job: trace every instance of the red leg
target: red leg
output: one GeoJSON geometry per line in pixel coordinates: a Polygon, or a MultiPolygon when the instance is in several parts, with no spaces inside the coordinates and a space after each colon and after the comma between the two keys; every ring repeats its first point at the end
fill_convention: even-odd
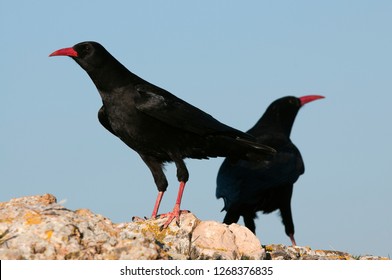
{"type": "Polygon", "coordinates": [[[154,207],[151,218],[154,219],[156,218],[159,208],[164,192],[160,191],[158,194],[154,207]]]}
{"type": "Polygon", "coordinates": [[[182,198],[183,193],[185,188],[185,182],[180,182],[180,184],[179,188],[176,202],[172,212],[166,213],[167,214],[162,214],[161,217],[168,217],[168,219],[163,226],[163,228],[167,228],[168,225],[175,219],[176,219],[176,222],[179,223],[179,217],[181,212],[185,212],[186,213],[190,211],[182,211],[180,210],[180,206],[182,198]]]}
{"type": "MultiPolygon", "coordinates": [[[[163,197],[164,192],[160,191],[158,194],[154,207],[151,217],[151,219],[155,219],[157,216],[157,215],[161,201],[163,197]]],[[[138,222],[142,221],[147,220],[146,216],[145,219],[134,216],[133,218],[132,216],[132,221],[134,222],[138,222]]]]}
{"type": "Polygon", "coordinates": [[[294,234],[289,234],[290,239],[292,243],[292,246],[296,246],[296,243],[294,238],[294,234]]]}

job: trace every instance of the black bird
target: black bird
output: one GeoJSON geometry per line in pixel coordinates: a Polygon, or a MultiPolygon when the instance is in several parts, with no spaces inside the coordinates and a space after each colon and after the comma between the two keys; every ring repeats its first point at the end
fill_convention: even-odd
{"type": "Polygon", "coordinates": [[[251,157],[268,157],[275,152],[271,147],[257,143],[254,137],[219,122],[210,115],[178,98],[167,91],[148,82],[132,73],[111,55],[103,46],[96,42],[81,42],[69,48],[60,49],[54,52],[49,56],[69,56],[85,70],[95,85],[102,99],[103,104],[98,113],[98,119],[103,126],[127,145],[138,153],[150,170],[158,190],[158,194],[152,214],[152,218],[156,218],[161,200],[167,188],[168,183],[163,171],[163,165],[167,162],[175,162],[177,170],[177,175],[180,185],[176,202],[172,212],[161,215],[169,217],[163,227],[168,226],[174,218],[178,222],[183,191],[189,176],[183,158],[207,159],[211,157],[226,156],[245,159],[251,157]]]}
{"type": "Polygon", "coordinates": [[[298,98],[290,96],[281,98],[272,103],[258,122],[247,132],[257,138],[259,143],[270,146],[276,150],[275,156],[270,160],[255,161],[251,160],[239,160],[228,157],[223,162],[218,172],[217,181],[216,198],[224,198],[224,208],[227,212],[223,222],[227,224],[236,223],[242,215],[246,226],[255,234],[255,225],[254,220],[257,216],[255,212],[262,211],[269,214],[279,208],[286,233],[290,238],[293,246],[297,245],[294,238],[294,227],[291,210],[291,200],[293,185],[304,172],[304,164],[300,152],[290,139],[290,135],[295,118],[300,108],[306,103],[325,97],[317,95],[310,95],[298,98]]]}

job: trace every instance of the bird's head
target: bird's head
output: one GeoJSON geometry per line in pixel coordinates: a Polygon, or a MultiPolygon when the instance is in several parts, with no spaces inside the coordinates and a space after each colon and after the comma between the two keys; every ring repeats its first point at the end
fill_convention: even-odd
{"type": "Polygon", "coordinates": [[[261,129],[265,128],[269,128],[273,127],[275,130],[279,130],[289,137],[295,119],[300,108],[306,104],[313,101],[324,98],[324,96],[318,95],[309,95],[300,97],[288,96],[278,99],[271,103],[264,114],[261,118],[256,124],[248,133],[255,133],[261,129]]]}
{"type": "Polygon", "coordinates": [[[49,55],[50,57],[55,56],[66,56],[70,57],[78,63],[88,74],[100,92],[103,91],[109,91],[114,88],[123,86],[128,83],[131,78],[130,72],[119,62],[99,43],[91,41],[87,41],[76,44],[72,47],[64,48],[55,51],[49,55]]]}
{"type": "Polygon", "coordinates": [[[298,112],[301,107],[308,103],[319,99],[324,98],[324,96],[318,95],[308,95],[300,97],[289,96],[283,97],[274,101],[268,108],[265,115],[269,115],[277,121],[284,121],[284,119],[294,119],[298,112]]]}
{"type": "Polygon", "coordinates": [[[82,42],[75,45],[73,47],[63,48],[55,51],[49,55],[50,57],[55,56],[67,56],[73,58],[82,68],[88,72],[98,68],[102,67],[107,59],[111,56],[106,50],[103,46],[96,42],[90,41],[82,42]]]}

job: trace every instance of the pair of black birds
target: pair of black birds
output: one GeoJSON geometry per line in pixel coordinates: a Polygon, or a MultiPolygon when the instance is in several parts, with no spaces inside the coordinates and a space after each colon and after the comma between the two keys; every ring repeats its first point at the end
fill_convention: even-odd
{"type": "Polygon", "coordinates": [[[244,217],[245,224],[251,231],[255,232],[254,220],[258,211],[270,212],[279,209],[281,213],[286,232],[295,246],[293,223],[290,204],[293,186],[300,175],[304,173],[304,166],[300,153],[290,139],[291,128],[298,111],[304,104],[323,97],[316,95],[300,97],[284,97],[273,102],[255,126],[245,133],[221,123],[210,115],[132,73],[118,61],[101,45],[95,42],[83,42],[71,47],[55,51],[49,56],[69,56],[85,70],[94,83],[102,99],[103,104],[98,113],[99,122],[109,131],[138,153],[150,170],[158,189],[158,194],[152,213],[152,218],[157,218],[160,203],[168,185],[162,166],[167,162],[174,162],[177,169],[177,177],[180,184],[177,198],[173,211],[159,216],[166,216],[167,220],[162,227],[167,227],[174,219],[178,222],[181,211],[180,206],[183,193],[189,174],[184,162],[184,158],[207,159],[213,157],[226,157],[218,173],[216,194],[218,198],[223,197],[227,213],[223,221],[228,224],[237,222],[240,216],[244,217]]]}

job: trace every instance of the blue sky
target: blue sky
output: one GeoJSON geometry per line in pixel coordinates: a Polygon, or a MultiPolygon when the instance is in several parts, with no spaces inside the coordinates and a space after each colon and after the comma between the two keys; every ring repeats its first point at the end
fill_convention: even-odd
{"type": "MultiPolygon", "coordinates": [[[[292,140],[302,152],[306,170],[295,186],[292,204],[297,244],[314,248],[346,251],[359,255],[369,254],[388,256],[392,255],[391,183],[392,103],[392,39],[390,35],[392,23],[392,1],[255,1],[109,1],[15,1],[0,2],[1,66],[0,156],[0,201],[6,201],[14,197],[52,193],[70,209],[88,208],[117,222],[129,221],[132,216],[150,216],[156,196],[156,188],[149,171],[137,154],[101,127],[97,119],[97,112],[101,105],[101,100],[93,84],[84,71],[68,57],[47,57],[52,51],[88,40],[99,41],[131,71],[209,113],[222,122],[242,130],[247,130],[256,122],[273,100],[288,95],[322,94],[327,98],[305,106],[299,113],[292,132],[292,140]]],[[[223,220],[223,201],[215,199],[215,178],[222,159],[200,160],[187,159],[186,163],[191,175],[184,194],[182,208],[190,210],[202,220],[223,220]]],[[[258,236],[263,244],[278,243],[290,245],[278,213],[260,215],[256,223],[258,236]]],[[[170,211],[174,204],[178,186],[173,165],[165,167],[170,186],[161,205],[161,212],[170,211]]]]}

